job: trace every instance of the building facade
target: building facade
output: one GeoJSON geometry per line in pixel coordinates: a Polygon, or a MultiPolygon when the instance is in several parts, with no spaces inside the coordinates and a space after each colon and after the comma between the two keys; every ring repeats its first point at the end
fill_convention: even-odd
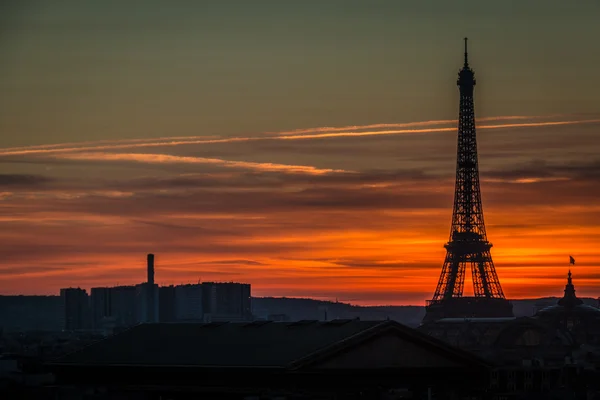
{"type": "Polygon", "coordinates": [[[98,330],[112,331],[115,328],[128,327],[134,326],[138,321],[140,312],[138,310],[138,297],[139,291],[136,286],[118,286],[112,287],[91,288],[92,323],[93,329],[98,330]]]}
{"type": "Polygon", "coordinates": [[[79,288],[64,288],[60,290],[61,303],[63,308],[64,322],[63,329],[67,331],[83,330],[91,328],[90,300],[86,290],[79,288]]]}
{"type": "Polygon", "coordinates": [[[203,284],[188,284],[186,285],[179,285],[174,287],[175,303],[175,321],[194,321],[199,322],[203,320],[204,311],[203,306],[203,284]]]}
{"type": "Polygon", "coordinates": [[[159,322],[172,322],[176,321],[176,294],[175,286],[171,285],[172,286],[163,286],[158,288],[158,305],[159,303],[158,316],[159,322]]]}
{"type": "Polygon", "coordinates": [[[135,301],[136,313],[135,319],[137,323],[153,323],[158,322],[159,310],[159,295],[158,284],[143,283],[135,286],[136,290],[136,297],[135,301]]]}
{"type": "Polygon", "coordinates": [[[102,324],[105,318],[111,317],[112,308],[111,303],[111,288],[103,287],[97,287],[91,289],[91,300],[92,328],[96,330],[102,329],[102,324]]]}
{"type": "Polygon", "coordinates": [[[205,321],[252,321],[251,284],[227,282],[203,282],[202,289],[204,316],[205,321]]]}

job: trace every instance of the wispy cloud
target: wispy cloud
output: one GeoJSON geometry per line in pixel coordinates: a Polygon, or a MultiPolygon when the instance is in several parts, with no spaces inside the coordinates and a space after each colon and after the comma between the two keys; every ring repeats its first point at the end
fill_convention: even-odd
{"type": "Polygon", "coordinates": [[[212,158],[195,157],[177,156],[165,154],[122,153],[105,153],[98,152],[94,153],[77,153],[63,154],[55,157],[71,160],[100,161],[122,161],[157,164],[201,164],[216,165],[231,168],[238,168],[266,172],[302,173],[316,175],[337,172],[350,172],[345,170],[335,169],[320,169],[312,166],[292,165],[269,163],[264,163],[241,161],[235,161],[212,158]]]}

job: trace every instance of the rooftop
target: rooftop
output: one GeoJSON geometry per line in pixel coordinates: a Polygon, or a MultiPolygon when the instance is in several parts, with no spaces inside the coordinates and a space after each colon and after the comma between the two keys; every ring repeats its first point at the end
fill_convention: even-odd
{"type": "Polygon", "coordinates": [[[479,363],[479,359],[405,326],[393,321],[336,320],[325,322],[307,320],[289,323],[285,322],[256,321],[249,323],[172,323],[142,324],[57,360],[54,364],[70,365],[143,366],[239,367],[286,368],[317,355],[327,354],[368,339],[379,333],[392,331],[404,341],[427,351],[457,360],[462,363],[479,363]]]}
{"type": "Polygon", "coordinates": [[[436,321],[436,323],[464,323],[468,322],[477,323],[502,323],[515,320],[517,317],[484,317],[480,318],[443,318],[436,321]]]}

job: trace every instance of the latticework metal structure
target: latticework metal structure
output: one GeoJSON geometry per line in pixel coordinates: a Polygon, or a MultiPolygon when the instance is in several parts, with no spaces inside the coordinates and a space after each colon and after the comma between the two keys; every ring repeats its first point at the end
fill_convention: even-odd
{"type": "Polygon", "coordinates": [[[430,305],[462,297],[466,270],[468,265],[471,271],[475,298],[505,299],[492,259],[490,251],[492,245],[487,239],[481,199],[478,163],[473,93],[476,82],[474,72],[468,64],[467,37],[465,40],[464,66],[460,71],[457,83],[460,90],[460,111],[458,123],[458,137],[455,194],[452,222],[449,242],[445,246],[447,252],[438,284],[430,305]]]}

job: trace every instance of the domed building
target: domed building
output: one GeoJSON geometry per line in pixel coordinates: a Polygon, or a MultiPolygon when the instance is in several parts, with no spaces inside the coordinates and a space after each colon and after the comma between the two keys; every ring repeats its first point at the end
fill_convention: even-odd
{"type": "Polygon", "coordinates": [[[573,334],[566,329],[549,324],[534,317],[521,317],[504,326],[499,332],[488,352],[491,358],[503,365],[527,365],[531,366],[554,365],[563,365],[579,346],[573,334]]]}
{"type": "Polygon", "coordinates": [[[491,375],[491,390],[507,398],[524,399],[552,399],[577,398],[600,399],[600,381],[597,376],[600,369],[600,309],[585,304],[582,299],[577,298],[571,272],[569,271],[563,297],[554,304],[544,307],[531,316],[512,318],[446,318],[422,324],[418,329],[447,343],[474,353],[496,365],[491,375]]]}
{"type": "Polygon", "coordinates": [[[565,362],[565,357],[571,357],[578,349],[585,348],[587,353],[591,352],[600,354],[600,309],[585,304],[576,295],[571,272],[569,269],[564,295],[556,304],[543,308],[530,317],[506,318],[448,318],[424,324],[419,329],[428,334],[455,346],[478,353],[482,356],[509,364],[523,360],[543,363],[560,364],[565,362]]]}
{"type": "Polygon", "coordinates": [[[535,318],[550,326],[563,329],[569,331],[574,337],[577,343],[591,345],[600,345],[600,309],[585,304],[581,299],[577,298],[572,280],[572,274],[569,269],[568,276],[568,280],[564,292],[564,296],[555,305],[544,308],[536,313],[535,318]]]}

